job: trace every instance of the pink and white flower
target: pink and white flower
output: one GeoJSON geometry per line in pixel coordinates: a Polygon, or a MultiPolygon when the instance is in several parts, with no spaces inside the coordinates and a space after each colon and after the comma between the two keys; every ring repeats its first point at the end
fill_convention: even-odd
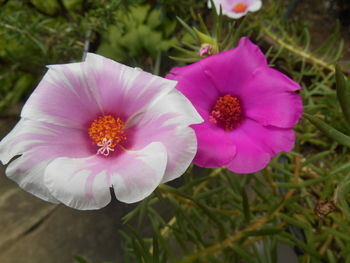
{"type": "MultiPolygon", "coordinates": [[[[221,6],[223,14],[231,18],[237,19],[245,15],[249,12],[253,12],[257,11],[261,8],[262,4],[262,0],[213,0],[215,6],[219,13],[220,7],[221,6]]],[[[209,0],[208,2],[208,6],[211,7],[211,1],[209,0]]]]}
{"type": "Polygon", "coordinates": [[[176,82],[155,76],[138,69],[128,67],[95,54],[88,54],[85,62],[51,66],[24,106],[19,123],[0,143],[0,159],[3,164],[9,163],[6,172],[7,176],[18,183],[20,187],[40,198],[55,203],[61,202],[68,206],[78,209],[97,209],[105,206],[111,201],[110,188],[113,188],[117,199],[123,202],[130,203],[139,201],[151,194],[158,185],[174,179],[183,174],[191,162],[197,150],[196,136],[189,125],[202,122],[201,118],[192,105],[180,92],[174,89],[176,82]]]}

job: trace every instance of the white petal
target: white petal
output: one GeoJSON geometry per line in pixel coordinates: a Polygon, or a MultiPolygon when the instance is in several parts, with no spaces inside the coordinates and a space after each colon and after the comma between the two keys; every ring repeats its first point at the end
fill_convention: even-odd
{"type": "Polygon", "coordinates": [[[6,174],[10,179],[14,181],[23,189],[39,198],[52,203],[58,203],[58,201],[52,196],[47,188],[44,183],[44,172],[48,164],[48,161],[43,161],[30,168],[27,167],[29,161],[30,153],[20,157],[10,163],[6,170],[6,174]]]}
{"type": "Polygon", "coordinates": [[[168,156],[168,163],[163,179],[161,183],[165,183],[169,181],[173,180],[183,175],[191,163],[194,158],[197,151],[197,139],[195,133],[193,129],[188,127],[183,128],[179,127],[175,131],[173,138],[162,142],[165,146],[167,150],[168,156]]]}
{"type": "Polygon", "coordinates": [[[166,150],[162,143],[156,142],[150,144],[141,150],[137,151],[127,151],[116,159],[116,162],[112,169],[111,176],[111,180],[117,199],[126,203],[132,203],[140,201],[152,193],[160,183],[163,177],[167,162],[167,155],[166,150]]]}
{"type": "Polygon", "coordinates": [[[7,136],[3,138],[0,142],[0,160],[3,164],[7,164],[11,159],[17,155],[23,154],[26,151],[32,148],[32,146],[43,141],[38,138],[33,137],[28,139],[28,135],[38,135],[37,137],[43,136],[51,134],[49,130],[43,128],[39,125],[35,125],[35,123],[28,120],[21,119],[7,136]]]}
{"type": "Polygon", "coordinates": [[[251,0],[251,2],[248,8],[249,11],[252,12],[258,11],[261,7],[262,5],[262,1],[260,0],[251,0]]]}
{"type": "Polygon", "coordinates": [[[96,161],[96,156],[85,158],[57,158],[48,165],[45,171],[44,181],[53,196],[58,200],[68,206],[76,209],[85,210],[98,209],[107,205],[111,200],[109,179],[106,170],[93,171],[91,167],[91,163],[96,161]]]}

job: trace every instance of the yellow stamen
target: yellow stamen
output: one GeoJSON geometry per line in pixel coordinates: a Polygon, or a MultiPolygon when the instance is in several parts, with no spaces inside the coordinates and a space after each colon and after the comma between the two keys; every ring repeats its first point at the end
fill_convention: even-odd
{"type": "Polygon", "coordinates": [[[126,139],[124,128],[124,122],[118,117],[116,118],[111,115],[100,116],[100,117],[93,121],[88,131],[90,137],[95,145],[101,147],[97,152],[107,156],[109,153],[109,151],[114,151],[114,148],[120,143],[126,139]]]}

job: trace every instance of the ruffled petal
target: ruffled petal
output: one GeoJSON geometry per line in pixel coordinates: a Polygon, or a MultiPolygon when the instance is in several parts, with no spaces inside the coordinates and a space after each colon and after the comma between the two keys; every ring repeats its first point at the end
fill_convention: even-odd
{"type": "Polygon", "coordinates": [[[140,201],[152,193],[161,182],[167,165],[167,152],[165,147],[162,143],[154,142],[139,151],[127,151],[122,155],[118,157],[111,167],[111,175],[110,179],[114,189],[115,194],[118,200],[127,203],[132,203],[140,201]]]}
{"type": "Polygon", "coordinates": [[[45,171],[44,181],[51,194],[59,201],[70,207],[83,210],[98,209],[107,205],[111,201],[110,187],[114,188],[117,199],[123,202],[130,203],[139,201],[150,195],[161,182],[166,167],[167,159],[166,148],[160,143],[155,142],[138,151],[128,151],[122,150],[118,155],[113,158],[106,158],[97,156],[93,156],[85,158],[57,158],[48,165],[45,171]]]}
{"type": "Polygon", "coordinates": [[[221,128],[216,125],[209,122],[204,122],[204,123],[192,126],[195,131],[197,137],[198,143],[198,148],[197,153],[193,161],[193,163],[199,166],[207,168],[213,168],[227,165],[234,157],[236,153],[236,147],[234,143],[230,137],[230,133],[221,128]]]}
{"type": "Polygon", "coordinates": [[[139,116],[137,120],[133,120],[127,132],[127,137],[130,138],[130,142],[126,147],[129,149],[140,149],[154,141],[160,142],[166,147],[168,158],[167,166],[162,183],[172,180],[182,175],[186,170],[193,159],[197,149],[197,141],[194,132],[188,125],[200,123],[203,121],[191,103],[177,90],[174,90],[164,97],[150,108],[144,114],[139,116]]]}
{"type": "Polygon", "coordinates": [[[262,170],[269,162],[271,157],[275,156],[278,152],[288,152],[293,148],[295,140],[294,130],[290,129],[284,129],[273,127],[265,127],[254,121],[247,119],[238,127],[230,133],[231,140],[236,146],[236,154],[232,161],[226,167],[236,173],[253,173],[262,170]]]}
{"type": "Polygon", "coordinates": [[[300,86],[283,74],[273,69],[267,68],[263,68],[258,70],[257,70],[250,80],[245,85],[240,87],[235,94],[239,97],[243,105],[244,115],[259,122],[263,125],[271,125],[282,128],[289,128],[295,125],[300,120],[303,109],[301,97],[293,91],[299,90],[300,86]]]}
{"type": "Polygon", "coordinates": [[[176,82],[153,75],[149,73],[145,72],[138,68],[132,68],[95,54],[89,53],[88,52],[86,60],[86,75],[90,76],[91,80],[89,85],[98,91],[101,101],[102,107],[104,112],[110,114],[114,114],[126,120],[134,116],[156,102],[172,90],[176,87],[176,82]]]}

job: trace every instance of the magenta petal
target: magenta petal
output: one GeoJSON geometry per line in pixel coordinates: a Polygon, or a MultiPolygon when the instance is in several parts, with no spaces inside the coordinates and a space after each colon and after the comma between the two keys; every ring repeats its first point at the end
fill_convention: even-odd
{"type": "Polygon", "coordinates": [[[235,143],[237,149],[235,157],[226,166],[228,169],[236,173],[246,174],[247,173],[253,173],[263,169],[270,161],[270,154],[263,149],[251,138],[242,130],[240,130],[235,132],[233,136],[230,136],[235,143]]]}
{"type": "Polygon", "coordinates": [[[283,74],[273,69],[264,68],[256,71],[252,79],[239,89],[237,93],[243,104],[245,116],[253,119],[259,122],[263,125],[271,125],[283,128],[289,128],[295,125],[301,117],[303,108],[301,97],[293,91],[299,90],[300,86],[283,74]]]}
{"type": "Polygon", "coordinates": [[[231,138],[230,133],[215,125],[209,122],[205,122],[201,124],[194,125],[191,127],[195,130],[198,142],[198,148],[197,153],[193,161],[197,165],[203,167],[209,168],[213,168],[227,165],[234,157],[236,153],[236,147],[233,140],[231,138]]]}
{"type": "Polygon", "coordinates": [[[176,88],[178,90],[183,94],[194,104],[197,110],[200,109],[204,112],[209,111],[214,103],[217,97],[220,93],[212,84],[204,73],[203,69],[200,63],[195,63],[190,65],[182,67],[173,68],[166,78],[178,81],[176,88]]]}
{"type": "MultiPolygon", "coordinates": [[[[182,92],[194,105],[198,109],[205,111],[209,111],[214,104],[218,96],[234,93],[236,88],[241,86],[250,79],[254,71],[261,67],[267,67],[266,59],[260,49],[247,38],[243,37],[240,41],[238,47],[203,59],[196,63],[186,66],[172,69],[170,74],[167,75],[166,78],[179,81],[176,88],[182,92]]],[[[201,114],[204,118],[206,117],[201,114]]]]}
{"type": "Polygon", "coordinates": [[[265,151],[269,153],[271,157],[275,156],[278,152],[287,152],[291,151],[294,146],[295,142],[295,134],[293,129],[287,128],[287,129],[270,126],[263,126],[256,121],[247,119],[242,124],[238,129],[242,129],[245,133],[250,138],[265,151]]]}
{"type": "Polygon", "coordinates": [[[278,152],[288,152],[293,148],[295,141],[294,131],[291,129],[284,129],[273,127],[265,127],[258,123],[252,120],[245,120],[239,127],[230,133],[231,139],[237,147],[236,154],[232,161],[227,166],[227,168],[237,173],[253,173],[263,169],[268,163],[271,157],[275,156],[278,152]]]}
{"type": "MultiPolygon", "coordinates": [[[[222,95],[231,94],[239,87],[240,87],[251,78],[255,70],[261,67],[268,67],[267,62],[265,57],[257,45],[253,44],[247,37],[243,37],[236,48],[226,51],[220,53],[201,60],[199,63],[202,67],[202,70],[208,78],[221,93],[222,95]]],[[[201,83],[197,83],[198,89],[201,88],[201,83]]]]}

